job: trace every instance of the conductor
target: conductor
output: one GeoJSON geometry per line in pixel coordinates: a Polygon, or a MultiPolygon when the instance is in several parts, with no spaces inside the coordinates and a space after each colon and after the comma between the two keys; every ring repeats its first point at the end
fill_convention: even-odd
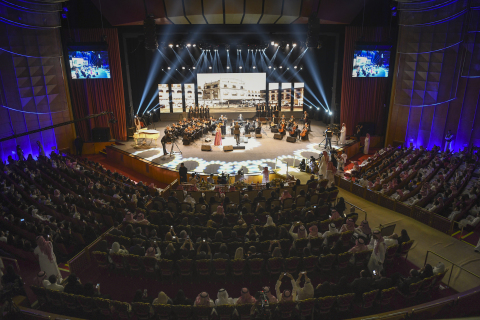
{"type": "Polygon", "coordinates": [[[240,127],[238,123],[239,122],[235,122],[234,128],[233,132],[236,140],[237,146],[240,144],[240,127]]]}

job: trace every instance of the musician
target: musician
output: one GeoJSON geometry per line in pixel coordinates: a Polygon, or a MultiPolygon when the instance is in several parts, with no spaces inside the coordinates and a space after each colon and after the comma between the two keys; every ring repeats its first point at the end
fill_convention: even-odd
{"type": "Polygon", "coordinates": [[[304,123],[304,124],[308,124],[309,122],[308,115],[307,111],[304,111],[303,119],[304,123]]]}
{"type": "Polygon", "coordinates": [[[141,122],[138,116],[135,116],[134,121],[137,131],[138,131],[142,128],[141,123],[141,122]]]}
{"type": "Polygon", "coordinates": [[[221,133],[222,135],[226,135],[226,131],[227,117],[222,115],[221,118],[222,118],[221,121],[221,133]]]}
{"type": "Polygon", "coordinates": [[[453,152],[453,144],[454,136],[451,131],[452,130],[448,130],[445,136],[446,143],[445,144],[445,151],[449,151],[453,152]]]}
{"type": "Polygon", "coordinates": [[[200,118],[203,119],[205,118],[205,110],[203,104],[200,109],[200,118]]]}
{"type": "Polygon", "coordinates": [[[355,132],[354,136],[356,137],[358,141],[360,141],[361,131],[361,130],[363,127],[363,126],[358,124],[355,129],[354,132],[355,132]]]}
{"type": "Polygon", "coordinates": [[[164,156],[165,155],[169,154],[168,153],[166,149],[166,144],[169,139],[170,139],[169,134],[166,134],[162,137],[161,142],[163,149],[164,156]]]}
{"type": "Polygon", "coordinates": [[[285,116],[283,113],[281,120],[281,121],[285,122],[286,121],[285,116]]]}
{"type": "Polygon", "coordinates": [[[332,148],[331,141],[333,134],[333,133],[330,128],[330,126],[327,126],[327,130],[326,128],[324,135],[325,135],[325,148],[329,148],[327,147],[329,144],[331,150],[332,148]]]}
{"type": "Polygon", "coordinates": [[[299,135],[300,139],[304,140],[308,140],[308,135],[309,129],[310,131],[309,125],[310,124],[306,123],[303,128],[299,135]]]}
{"type": "Polygon", "coordinates": [[[193,108],[191,105],[188,112],[188,119],[192,119],[193,115],[193,108]]]}
{"type": "Polygon", "coordinates": [[[198,118],[199,116],[199,109],[198,105],[196,106],[195,107],[195,118],[198,118]]]}
{"type": "Polygon", "coordinates": [[[292,114],[289,121],[292,123],[296,122],[295,121],[295,119],[293,115],[292,114]]]}
{"type": "Polygon", "coordinates": [[[285,120],[282,120],[279,124],[279,132],[281,135],[285,135],[286,133],[286,125],[285,120]]]}
{"type": "Polygon", "coordinates": [[[250,124],[249,120],[247,120],[245,125],[244,134],[249,134],[250,130],[250,124]]]}
{"type": "Polygon", "coordinates": [[[240,144],[240,127],[238,123],[235,123],[233,128],[233,132],[236,140],[237,146],[240,144]]]}
{"type": "Polygon", "coordinates": [[[210,116],[209,112],[209,108],[210,107],[206,106],[206,118],[209,118],[210,116]]]}
{"type": "Polygon", "coordinates": [[[276,128],[276,126],[275,119],[276,121],[275,116],[273,116],[270,124],[270,128],[273,129],[271,128],[276,128]]]}

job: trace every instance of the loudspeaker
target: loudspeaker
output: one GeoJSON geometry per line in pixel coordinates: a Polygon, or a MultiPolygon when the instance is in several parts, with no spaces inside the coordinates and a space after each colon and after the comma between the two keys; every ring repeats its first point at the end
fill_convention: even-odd
{"type": "Polygon", "coordinates": [[[245,149],[245,146],[239,146],[241,145],[237,146],[233,146],[233,148],[234,150],[245,149]]]}
{"type": "Polygon", "coordinates": [[[287,142],[295,143],[296,142],[296,138],[294,137],[287,137],[287,142]]]}
{"type": "Polygon", "coordinates": [[[255,137],[258,138],[262,138],[262,134],[255,134],[255,137]]]}
{"type": "Polygon", "coordinates": [[[145,18],[144,23],[144,28],[145,48],[148,50],[155,51],[158,47],[157,37],[156,30],[156,23],[154,18],[151,14],[145,18]]]}
{"type": "Polygon", "coordinates": [[[227,146],[224,146],[223,148],[224,152],[231,151],[233,151],[233,146],[231,145],[227,146]]]}
{"type": "Polygon", "coordinates": [[[245,134],[246,139],[247,138],[251,138],[251,135],[249,134],[245,134]]]}
{"type": "Polygon", "coordinates": [[[274,139],[282,140],[283,139],[283,135],[276,133],[278,134],[274,134],[274,139]]]}
{"type": "Polygon", "coordinates": [[[127,137],[133,137],[134,134],[136,130],[136,127],[129,127],[131,128],[127,128],[127,137]]]}
{"type": "Polygon", "coordinates": [[[110,128],[108,127],[99,127],[92,129],[92,140],[95,142],[108,142],[110,139],[110,128]]]}
{"type": "Polygon", "coordinates": [[[202,145],[201,148],[202,151],[212,151],[212,149],[211,145],[202,145]]]}
{"type": "Polygon", "coordinates": [[[271,131],[273,133],[278,133],[278,128],[272,128],[271,131]]]}

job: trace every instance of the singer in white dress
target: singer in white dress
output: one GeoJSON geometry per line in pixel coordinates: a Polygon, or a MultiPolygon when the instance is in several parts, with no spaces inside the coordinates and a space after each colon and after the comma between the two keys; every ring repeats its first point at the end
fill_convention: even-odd
{"type": "Polygon", "coordinates": [[[340,135],[340,139],[339,143],[343,145],[344,143],[345,145],[346,139],[346,126],[344,122],[342,125],[342,127],[340,133],[341,133],[340,135]]]}
{"type": "Polygon", "coordinates": [[[367,133],[365,138],[364,153],[364,154],[368,154],[369,152],[370,139],[370,135],[367,133]]]}

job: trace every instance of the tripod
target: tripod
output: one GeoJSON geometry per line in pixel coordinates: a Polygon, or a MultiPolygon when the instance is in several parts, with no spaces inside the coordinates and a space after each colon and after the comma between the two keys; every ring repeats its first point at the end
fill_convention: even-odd
{"type": "MultiPolygon", "coordinates": [[[[322,145],[322,142],[323,144],[326,140],[328,138],[326,137],[319,143],[319,147],[323,146],[322,145]]],[[[331,150],[331,148],[329,144],[326,144],[326,145],[325,149],[329,151],[331,150]]]]}
{"type": "Polygon", "coordinates": [[[175,141],[172,141],[171,151],[170,153],[170,157],[172,157],[174,153],[177,153],[182,154],[182,152],[178,146],[175,141]],[[177,151],[173,151],[174,147],[174,146],[179,150],[177,151]]]}

